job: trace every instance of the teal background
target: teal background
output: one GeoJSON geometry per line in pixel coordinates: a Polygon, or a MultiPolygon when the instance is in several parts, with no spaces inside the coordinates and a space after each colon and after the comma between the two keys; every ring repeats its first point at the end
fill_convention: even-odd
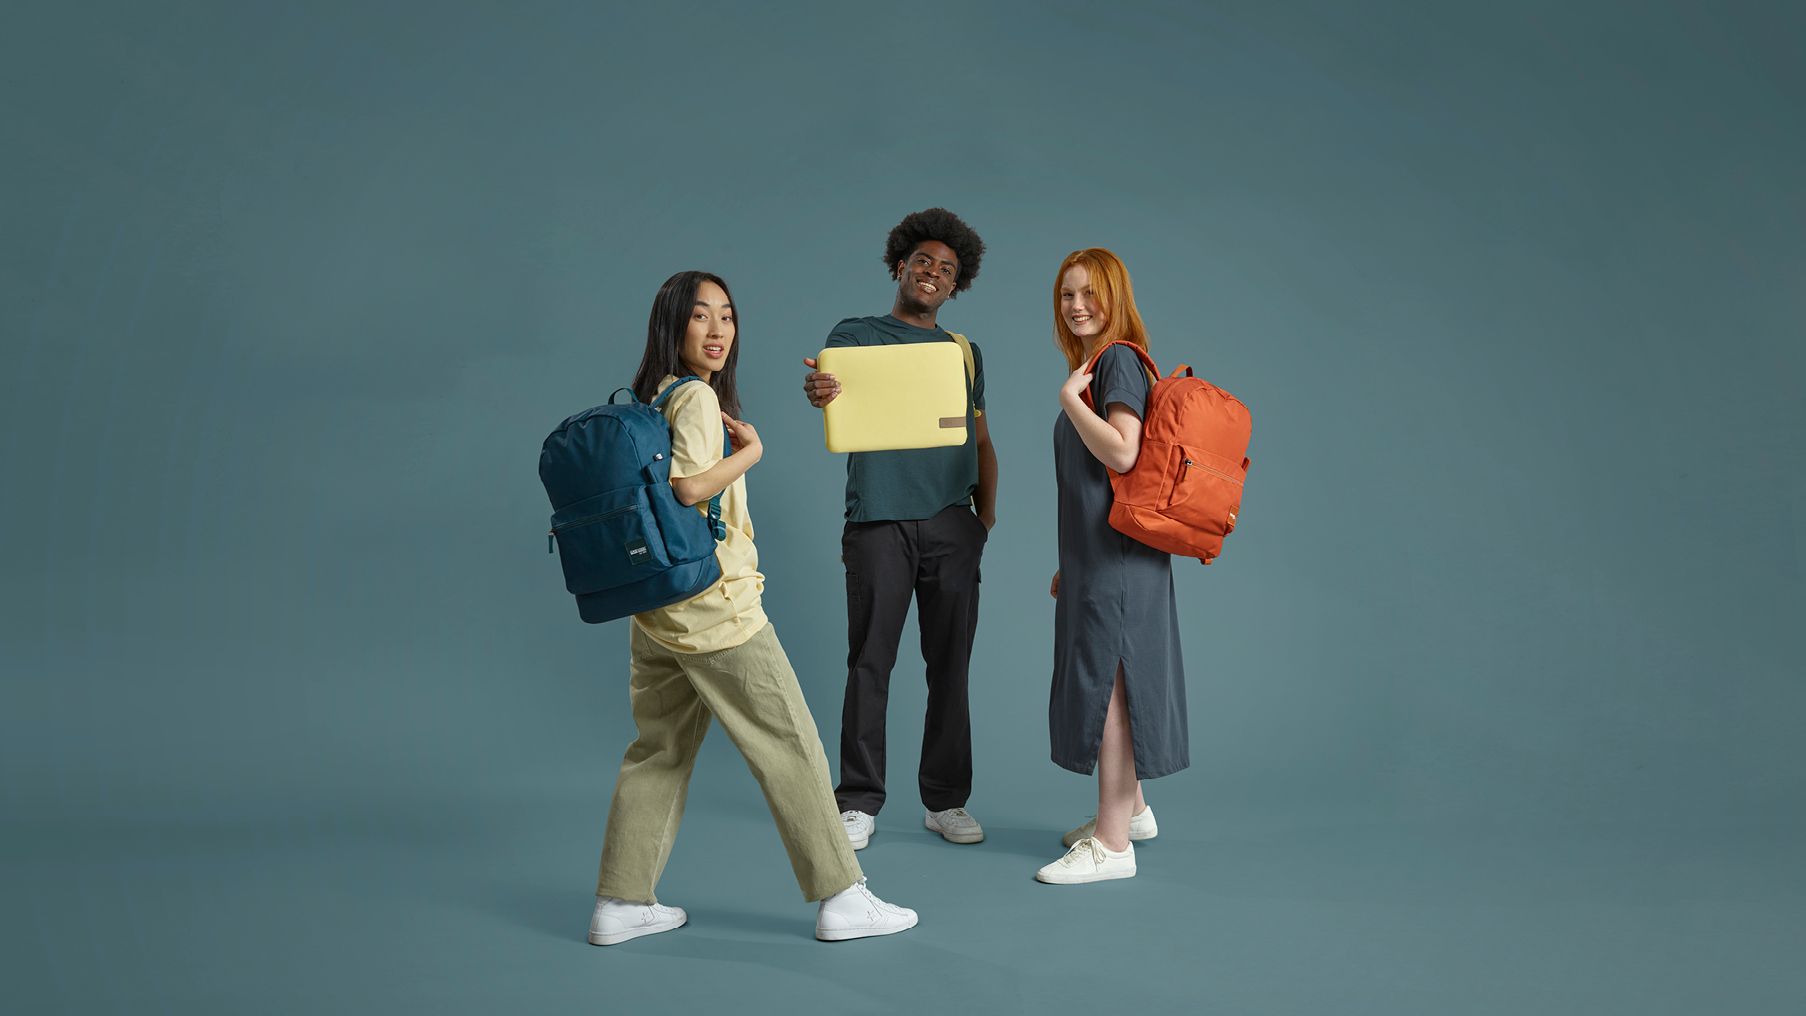
{"type": "Polygon", "coordinates": [[[1806,550],[1802,13],[1783,4],[702,4],[12,5],[0,35],[5,120],[0,379],[0,772],[0,966],[14,1012],[603,1011],[1216,1011],[1242,1013],[1777,1013],[1806,1006],[1801,662],[1806,550]],[[583,943],[603,816],[629,723],[623,625],[581,626],[545,551],[536,448],[552,425],[630,378],[657,284],[684,267],[723,273],[741,304],[745,409],[768,445],[749,482],[772,615],[832,748],[846,651],[837,543],[843,470],[799,392],[800,366],[837,319],[889,308],[881,243],[901,214],[939,203],[969,219],[990,245],[978,282],[942,315],[985,347],[1003,514],[988,551],[972,699],[983,846],[954,848],[921,831],[909,789],[920,729],[921,665],[906,639],[890,712],[895,796],[862,860],[879,894],[922,911],[919,929],[882,941],[820,946],[752,781],[719,732],[707,744],[661,897],[691,910],[690,928],[605,951],[583,943]],[[1190,682],[1193,768],[1147,786],[1163,827],[1131,882],[1057,890],[1029,880],[1092,806],[1095,785],[1045,760],[1054,542],[1050,436],[1063,365],[1051,346],[1051,275],[1065,251],[1104,244],[1126,259],[1162,366],[1186,361],[1251,404],[1256,434],[1244,522],[1217,566],[1176,566],[1190,682]]]}

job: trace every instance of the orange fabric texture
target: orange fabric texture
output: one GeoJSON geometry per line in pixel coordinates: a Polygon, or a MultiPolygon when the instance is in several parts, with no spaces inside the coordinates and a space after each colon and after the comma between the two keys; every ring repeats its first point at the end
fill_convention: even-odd
{"type": "MultiPolygon", "coordinates": [[[[1126,473],[1109,472],[1114,498],[1110,519],[1112,527],[1140,542],[1178,556],[1195,557],[1207,565],[1220,554],[1225,537],[1235,529],[1250,460],[1245,456],[1251,435],[1251,413],[1234,395],[1193,374],[1185,364],[1164,378],[1147,352],[1130,342],[1114,342],[1099,349],[1086,368],[1092,372],[1108,345],[1126,345],[1135,351],[1155,379],[1142,427],[1140,452],[1134,466],[1126,473]]],[[[1082,394],[1086,405],[1092,404],[1089,390],[1082,394]]]]}

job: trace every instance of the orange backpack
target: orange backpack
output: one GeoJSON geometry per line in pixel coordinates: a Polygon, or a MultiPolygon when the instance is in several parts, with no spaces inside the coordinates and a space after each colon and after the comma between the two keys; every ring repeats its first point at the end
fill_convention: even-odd
{"type": "MultiPolygon", "coordinates": [[[[1142,543],[1178,556],[1197,557],[1206,566],[1220,554],[1224,538],[1235,528],[1249,461],[1245,455],[1251,436],[1251,416],[1246,406],[1232,394],[1192,375],[1189,365],[1182,365],[1164,378],[1147,352],[1129,341],[1110,343],[1132,348],[1155,379],[1144,415],[1139,456],[1128,473],[1109,472],[1114,498],[1109,520],[1112,527],[1142,543]]],[[[1107,345],[1088,363],[1087,372],[1094,373],[1107,345]]],[[[1089,387],[1081,396],[1088,407],[1093,404],[1089,387]]]]}

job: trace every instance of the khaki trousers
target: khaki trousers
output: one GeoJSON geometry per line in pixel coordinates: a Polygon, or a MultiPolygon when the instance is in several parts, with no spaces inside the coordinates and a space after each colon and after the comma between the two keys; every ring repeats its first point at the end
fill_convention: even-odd
{"type": "Polygon", "coordinates": [[[612,799],[598,877],[598,894],[638,902],[656,902],[655,888],[669,856],[683,812],[691,773],[711,717],[718,718],[760,784],[805,899],[821,900],[853,885],[862,875],[839,816],[819,735],[794,672],[769,622],[745,644],[717,652],[679,653],[661,646],[634,626],[631,639],[630,695],[638,736],[625,754],[612,799]]]}

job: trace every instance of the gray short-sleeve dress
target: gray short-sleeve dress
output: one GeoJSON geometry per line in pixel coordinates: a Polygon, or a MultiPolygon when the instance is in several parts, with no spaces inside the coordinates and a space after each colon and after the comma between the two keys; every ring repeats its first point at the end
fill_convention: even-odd
{"type": "MultiPolygon", "coordinates": [[[[1052,762],[1085,775],[1094,771],[1118,662],[1122,665],[1138,779],[1156,778],[1189,766],[1186,699],[1170,556],[1116,531],[1107,522],[1113,496],[1106,468],[1090,452],[1063,412],[1054,425],[1061,583],[1055,609],[1054,664],[1049,715],[1052,762]]],[[[1100,418],[1111,403],[1120,403],[1143,416],[1152,385],[1138,357],[1129,348],[1114,346],[1104,354],[1095,372],[1091,392],[1100,418]]]]}

